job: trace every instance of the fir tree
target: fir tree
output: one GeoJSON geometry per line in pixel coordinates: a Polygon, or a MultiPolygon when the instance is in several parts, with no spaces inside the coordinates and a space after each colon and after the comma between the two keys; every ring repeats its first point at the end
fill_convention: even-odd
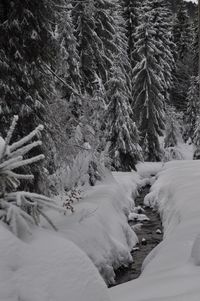
{"type": "Polygon", "coordinates": [[[176,46],[177,55],[178,59],[183,59],[186,54],[187,56],[188,50],[190,50],[191,42],[191,26],[188,14],[186,9],[186,5],[184,1],[181,1],[180,6],[179,4],[177,15],[174,21],[173,30],[173,35],[176,46]]]}
{"type": "Polygon", "coordinates": [[[132,68],[135,67],[138,58],[135,52],[135,38],[136,28],[138,25],[138,20],[139,16],[138,14],[138,10],[140,3],[138,0],[123,0],[121,5],[123,12],[123,17],[125,21],[126,37],[127,35],[128,45],[128,55],[130,63],[132,68]]]}
{"type": "MultiPolygon", "coordinates": [[[[117,2],[115,5],[115,9],[112,13],[114,18],[116,31],[114,37],[114,42],[117,47],[117,51],[116,51],[118,59],[118,60],[117,64],[120,65],[121,71],[124,75],[126,80],[126,84],[127,88],[129,91],[130,98],[130,102],[132,102],[132,95],[131,97],[132,91],[131,74],[132,70],[131,67],[131,63],[128,56],[128,47],[129,49],[127,35],[126,37],[127,31],[125,25],[125,21],[123,16],[121,4],[117,2]]],[[[113,62],[113,66],[115,65],[116,59],[114,59],[113,62]]]]}
{"type": "Polygon", "coordinates": [[[77,42],[76,38],[74,34],[74,28],[71,16],[71,11],[70,9],[61,13],[60,22],[56,28],[55,35],[58,35],[58,42],[60,46],[60,50],[59,52],[57,72],[64,82],[68,84],[68,87],[59,82],[58,83],[62,88],[65,99],[69,101],[71,95],[77,96],[73,94],[73,90],[77,91],[79,94],[81,90],[81,79],[79,67],[79,63],[80,59],[77,50],[77,42]]]}
{"type": "Polygon", "coordinates": [[[23,174],[19,171],[21,167],[32,164],[45,158],[42,154],[25,159],[24,156],[32,150],[32,149],[41,145],[41,141],[37,140],[35,141],[31,140],[43,130],[43,126],[39,126],[29,134],[18,141],[10,144],[18,119],[19,117],[15,116],[5,139],[0,138],[0,189],[1,193],[0,200],[0,220],[9,226],[12,232],[21,238],[30,233],[32,228],[30,226],[34,224],[39,225],[41,216],[46,219],[56,231],[56,228],[43,210],[45,208],[49,208],[64,212],[64,210],[56,205],[54,201],[43,195],[18,190],[21,181],[33,181],[34,177],[32,174],[23,174]]]}
{"type": "Polygon", "coordinates": [[[195,19],[192,27],[194,35],[193,33],[192,53],[193,57],[192,59],[193,63],[193,73],[196,77],[198,75],[198,71],[199,55],[199,38],[198,23],[197,16],[195,19]]]}
{"type": "Polygon", "coordinates": [[[167,148],[173,148],[177,146],[179,141],[181,141],[180,125],[178,121],[177,115],[175,111],[172,107],[167,107],[166,120],[166,126],[164,143],[164,147],[167,148]]]}
{"type": "Polygon", "coordinates": [[[112,76],[108,84],[108,90],[107,94],[109,101],[108,109],[106,114],[107,126],[109,129],[108,138],[111,143],[110,148],[110,153],[114,168],[117,170],[130,170],[131,168],[135,169],[135,165],[141,158],[141,150],[138,143],[139,141],[139,136],[137,128],[135,123],[133,120],[133,115],[129,101],[129,90],[127,89],[125,76],[123,73],[119,64],[117,64],[118,58],[116,58],[116,62],[112,70],[112,76]]]}
{"type": "Polygon", "coordinates": [[[192,77],[191,80],[190,88],[189,88],[187,96],[187,105],[186,118],[187,128],[188,126],[187,134],[187,138],[191,138],[191,140],[193,140],[197,117],[199,114],[199,89],[198,78],[194,77],[192,77]]]}
{"type": "Polygon", "coordinates": [[[176,108],[180,110],[185,111],[186,109],[187,103],[186,99],[189,86],[189,79],[193,69],[191,64],[192,56],[192,28],[190,22],[189,17],[186,10],[185,2],[181,1],[176,17],[174,21],[173,30],[173,36],[174,42],[176,46],[176,54],[175,58],[176,64],[174,72],[174,83],[172,93],[172,101],[176,108]]]}
{"type": "Polygon", "coordinates": [[[143,150],[145,160],[152,161],[157,161],[161,159],[161,152],[158,137],[159,135],[163,135],[164,125],[164,107],[163,84],[160,75],[162,72],[162,66],[159,65],[160,46],[159,42],[155,38],[155,31],[152,24],[149,19],[149,15],[146,13],[141,23],[137,29],[137,41],[136,45],[137,51],[140,57],[140,60],[133,71],[133,80],[134,102],[134,112],[138,119],[139,129],[141,133],[141,143],[143,150]]]}
{"type": "Polygon", "coordinates": [[[157,42],[157,46],[160,52],[157,56],[158,62],[162,69],[160,73],[160,77],[162,82],[163,88],[163,93],[165,100],[169,102],[169,94],[171,90],[172,86],[172,72],[175,65],[173,53],[176,45],[172,41],[172,14],[167,5],[165,0],[150,0],[145,3],[146,11],[149,15],[149,20],[152,24],[155,34],[154,38],[155,38],[157,42]]]}
{"type": "Polygon", "coordinates": [[[112,64],[111,56],[115,48],[113,41],[114,28],[112,23],[113,19],[109,13],[112,5],[109,1],[105,0],[101,0],[97,2],[93,0],[88,2],[82,0],[78,0],[74,5],[72,13],[76,36],[78,44],[78,53],[80,57],[80,68],[83,84],[83,91],[85,88],[87,92],[92,95],[92,91],[94,90],[95,81],[98,76],[103,82],[107,82],[107,76],[112,64]]]}
{"type": "Polygon", "coordinates": [[[57,44],[52,34],[52,23],[55,19],[55,15],[57,10],[56,4],[61,2],[58,0],[52,0],[48,2],[42,0],[38,3],[37,1],[13,0],[15,1],[4,2],[3,6],[5,10],[4,21],[0,27],[0,33],[1,37],[0,46],[0,73],[1,115],[0,122],[5,126],[5,122],[9,123],[10,117],[14,114],[19,114],[19,128],[21,136],[31,130],[44,114],[44,99],[47,99],[51,89],[50,85],[51,81],[47,70],[46,69],[46,64],[52,64],[56,55],[57,44]],[[26,127],[21,126],[26,122],[26,127]]]}
{"type": "Polygon", "coordinates": [[[193,143],[194,141],[194,153],[193,158],[194,160],[199,159],[200,159],[200,118],[198,117],[196,122],[196,126],[195,129],[193,143]]]}

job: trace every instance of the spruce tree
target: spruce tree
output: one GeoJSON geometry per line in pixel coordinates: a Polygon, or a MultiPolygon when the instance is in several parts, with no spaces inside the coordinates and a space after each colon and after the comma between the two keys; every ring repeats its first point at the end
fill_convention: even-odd
{"type": "Polygon", "coordinates": [[[1,195],[0,200],[0,221],[5,223],[15,235],[23,239],[26,235],[31,233],[31,225],[35,224],[39,226],[41,217],[45,218],[56,231],[56,228],[46,214],[44,208],[49,208],[63,212],[66,212],[62,207],[57,206],[55,202],[46,196],[26,191],[19,191],[21,181],[34,181],[34,177],[31,173],[25,174],[20,171],[21,167],[36,163],[44,158],[44,156],[40,154],[36,156],[29,156],[29,158],[25,158],[30,151],[41,144],[41,141],[37,140],[33,141],[43,129],[42,125],[39,126],[26,136],[18,141],[11,143],[14,131],[18,120],[18,116],[15,116],[7,134],[5,140],[0,136],[0,191],[1,195]]]}
{"type": "Polygon", "coordinates": [[[61,87],[63,91],[63,98],[64,96],[68,102],[71,95],[75,96],[73,90],[77,91],[77,93],[81,93],[81,79],[79,67],[79,61],[80,61],[77,49],[77,41],[74,32],[74,28],[71,16],[71,10],[69,9],[63,11],[60,15],[60,21],[55,30],[55,35],[58,35],[59,51],[58,59],[57,64],[57,72],[60,77],[63,81],[69,85],[67,86],[62,84],[59,80],[58,83],[61,87]]]}
{"type": "Polygon", "coordinates": [[[159,161],[161,158],[161,153],[158,136],[163,135],[164,125],[164,107],[163,84],[161,75],[163,70],[159,64],[160,48],[160,43],[155,38],[156,33],[152,24],[149,19],[149,14],[146,13],[137,29],[137,37],[136,48],[139,55],[140,59],[133,71],[133,80],[134,102],[134,112],[137,117],[140,133],[141,131],[141,143],[143,150],[145,160],[152,161],[159,161]]]}
{"type": "Polygon", "coordinates": [[[126,84],[126,78],[122,71],[121,67],[118,63],[118,59],[117,57],[115,63],[112,69],[112,76],[108,83],[108,88],[107,95],[109,102],[107,111],[106,116],[107,126],[109,130],[108,136],[108,140],[111,142],[110,147],[110,154],[112,162],[113,167],[117,170],[126,170],[135,169],[135,165],[138,161],[142,159],[141,152],[139,145],[139,136],[137,128],[135,123],[133,120],[133,113],[129,101],[129,91],[126,84]]]}
{"type": "Polygon", "coordinates": [[[193,159],[195,160],[200,159],[200,118],[198,117],[196,122],[196,126],[195,129],[193,143],[194,141],[194,152],[193,159]]]}
{"type": "Polygon", "coordinates": [[[136,28],[138,25],[138,19],[139,17],[138,12],[139,10],[138,9],[140,5],[140,1],[136,0],[123,0],[121,5],[123,13],[123,17],[125,21],[126,37],[127,35],[128,45],[128,55],[130,63],[132,68],[136,65],[137,60],[137,56],[134,50],[135,50],[135,38],[136,28]]]}
{"type": "Polygon", "coordinates": [[[158,62],[162,69],[160,73],[160,77],[162,81],[163,89],[163,93],[165,100],[169,102],[169,98],[170,92],[172,88],[172,72],[174,68],[175,64],[173,53],[176,45],[172,41],[172,14],[167,5],[165,0],[150,0],[146,2],[146,11],[149,15],[149,19],[152,23],[155,34],[154,38],[155,38],[157,42],[157,46],[161,53],[157,55],[158,62]]]}
{"type": "Polygon", "coordinates": [[[174,42],[176,46],[176,52],[175,59],[176,65],[174,71],[174,77],[173,81],[174,81],[172,93],[172,101],[175,106],[178,110],[185,111],[187,106],[187,100],[186,102],[187,93],[189,86],[189,80],[192,73],[193,68],[191,63],[192,57],[192,29],[189,18],[184,1],[181,1],[180,5],[179,5],[177,14],[174,20],[173,31],[173,36],[174,42]]]}
{"type": "Polygon", "coordinates": [[[188,126],[187,134],[187,138],[191,138],[191,140],[193,140],[194,134],[197,118],[199,114],[199,89],[198,78],[194,77],[192,77],[190,82],[191,82],[187,95],[187,105],[186,118],[187,128],[188,126]]]}
{"type": "Polygon", "coordinates": [[[178,121],[177,114],[173,107],[169,107],[168,105],[167,109],[166,118],[166,126],[164,143],[164,147],[167,148],[173,148],[177,146],[179,141],[181,141],[180,125],[178,121]]]}
{"type": "Polygon", "coordinates": [[[108,0],[104,0],[96,1],[92,0],[88,2],[80,0],[75,2],[72,12],[73,20],[75,28],[75,34],[77,39],[78,45],[78,53],[80,57],[80,68],[83,84],[82,89],[87,91],[91,96],[93,93],[94,87],[96,83],[96,78],[100,77],[103,82],[107,82],[109,71],[112,65],[112,61],[111,57],[116,48],[113,42],[113,37],[115,29],[114,27],[113,20],[110,14],[110,10],[112,5],[108,0]]]}
{"type": "Polygon", "coordinates": [[[193,73],[196,77],[198,74],[199,52],[199,34],[198,27],[199,29],[197,16],[195,19],[192,27],[193,31],[193,35],[192,50],[193,71],[193,73]]]}
{"type": "Polygon", "coordinates": [[[21,136],[33,128],[39,119],[43,117],[45,111],[44,107],[45,101],[48,97],[51,86],[50,76],[46,68],[46,64],[53,64],[54,58],[56,56],[57,44],[52,34],[52,24],[55,20],[57,5],[62,1],[56,0],[52,0],[47,3],[45,0],[37,1],[14,0],[3,3],[4,11],[3,21],[0,27],[0,33],[1,37],[0,46],[0,78],[1,110],[0,123],[5,125],[5,121],[8,125],[10,119],[13,114],[19,114],[19,131],[21,136]],[[25,123],[26,127],[21,125],[25,123]]]}
{"type": "MultiPolygon", "coordinates": [[[[126,85],[129,91],[130,98],[130,102],[132,102],[132,91],[131,74],[132,72],[131,63],[129,59],[128,52],[129,47],[128,44],[127,32],[125,24],[126,24],[123,16],[123,12],[122,7],[120,2],[115,3],[115,10],[112,11],[113,16],[115,23],[115,27],[116,29],[114,37],[114,42],[117,48],[117,51],[116,51],[118,59],[118,62],[117,62],[120,66],[121,70],[125,77],[126,81],[126,85]]],[[[116,60],[115,58],[113,61],[113,65],[115,64],[116,60]]]]}

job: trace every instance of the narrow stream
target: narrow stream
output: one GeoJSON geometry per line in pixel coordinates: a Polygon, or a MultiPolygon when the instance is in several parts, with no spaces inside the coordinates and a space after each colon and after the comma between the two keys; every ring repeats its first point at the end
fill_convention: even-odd
{"type": "Polygon", "coordinates": [[[153,210],[148,207],[144,207],[143,201],[145,196],[149,193],[150,186],[145,186],[140,192],[139,196],[136,198],[135,203],[136,206],[141,206],[145,210],[144,214],[150,219],[148,221],[136,222],[132,221],[128,223],[132,226],[142,222],[142,226],[140,230],[135,231],[138,237],[139,241],[138,245],[134,249],[132,253],[133,259],[133,263],[127,267],[123,267],[119,268],[116,272],[116,281],[115,285],[121,284],[137,278],[140,276],[141,272],[142,265],[145,258],[151,251],[153,249],[161,242],[163,238],[162,225],[160,217],[157,211],[153,210]]]}

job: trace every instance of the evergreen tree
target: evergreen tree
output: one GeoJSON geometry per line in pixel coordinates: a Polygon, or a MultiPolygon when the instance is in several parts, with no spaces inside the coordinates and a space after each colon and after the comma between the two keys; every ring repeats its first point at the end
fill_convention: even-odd
{"type": "Polygon", "coordinates": [[[137,128],[135,123],[133,120],[133,115],[131,107],[129,103],[129,91],[126,85],[126,79],[118,62],[118,58],[116,58],[115,64],[112,70],[112,76],[108,83],[108,90],[107,95],[109,102],[107,111],[106,116],[107,126],[109,130],[108,138],[111,143],[110,148],[110,153],[114,168],[117,170],[130,170],[131,168],[135,169],[135,165],[141,158],[141,150],[138,143],[139,141],[139,136],[137,128]]]}
{"type": "Polygon", "coordinates": [[[74,34],[74,27],[72,21],[71,14],[71,10],[64,10],[61,15],[60,22],[56,28],[55,35],[58,35],[58,42],[60,46],[60,52],[59,52],[57,72],[64,82],[70,86],[68,87],[59,82],[58,83],[62,88],[64,96],[68,102],[72,94],[73,96],[73,89],[79,93],[80,93],[81,85],[81,78],[79,70],[79,56],[77,50],[77,41],[74,34]]]}
{"type": "Polygon", "coordinates": [[[194,141],[194,153],[193,158],[194,160],[199,159],[200,159],[200,118],[198,117],[196,122],[196,126],[195,129],[193,143],[194,141]]]}
{"type": "Polygon", "coordinates": [[[94,0],[87,2],[83,0],[80,0],[75,3],[72,11],[73,21],[75,25],[76,36],[78,44],[78,53],[80,57],[80,68],[83,84],[83,91],[85,88],[87,92],[92,95],[92,92],[96,83],[96,78],[100,77],[103,82],[107,82],[108,73],[112,65],[112,61],[110,57],[112,54],[115,48],[113,41],[113,37],[115,29],[113,26],[113,20],[110,14],[109,14],[112,4],[107,0],[94,1],[94,0]]]}
{"type": "Polygon", "coordinates": [[[44,159],[44,155],[31,156],[27,159],[24,158],[32,149],[42,144],[40,140],[33,141],[31,140],[35,137],[43,130],[43,126],[39,126],[29,134],[18,141],[10,144],[18,119],[17,115],[15,116],[5,139],[5,140],[0,136],[0,190],[1,194],[0,203],[0,220],[6,224],[14,234],[23,239],[25,235],[30,234],[31,230],[30,226],[34,224],[39,225],[41,216],[46,219],[55,230],[56,229],[52,222],[45,213],[44,208],[49,208],[64,212],[63,208],[58,207],[54,201],[45,196],[25,191],[19,191],[19,188],[21,181],[33,181],[35,177],[31,174],[23,174],[20,170],[21,167],[32,164],[44,159]]]}
{"type": "Polygon", "coordinates": [[[167,109],[166,118],[166,126],[164,143],[164,147],[167,148],[173,148],[177,146],[178,142],[182,140],[181,137],[180,129],[180,125],[178,121],[178,117],[175,111],[172,107],[168,107],[167,109]]]}
{"type": "Polygon", "coordinates": [[[191,80],[190,88],[189,88],[187,96],[187,105],[186,118],[187,128],[188,126],[187,134],[187,138],[191,138],[191,140],[193,140],[197,117],[199,114],[199,87],[198,80],[196,77],[192,77],[191,80]]]}
{"type": "MultiPolygon", "coordinates": [[[[124,75],[126,80],[126,85],[129,91],[130,98],[130,102],[132,102],[132,98],[131,94],[132,90],[131,75],[132,71],[131,67],[131,63],[128,56],[128,49],[129,49],[127,36],[127,32],[123,15],[122,7],[120,2],[115,3],[115,10],[112,11],[114,22],[115,20],[115,25],[116,31],[114,37],[114,42],[117,47],[117,51],[116,51],[118,59],[118,60],[117,64],[120,65],[121,71],[124,75]]],[[[116,60],[115,58],[113,61],[113,65],[115,64],[116,60]]]]}
{"type": "Polygon", "coordinates": [[[37,1],[14,0],[3,3],[4,9],[3,21],[0,27],[0,33],[1,37],[0,46],[0,78],[1,110],[0,123],[5,126],[5,121],[8,125],[10,117],[14,114],[19,114],[19,127],[18,131],[21,136],[33,128],[38,121],[38,118],[42,118],[44,114],[44,104],[48,97],[51,86],[51,81],[47,70],[46,69],[46,64],[52,64],[56,55],[57,44],[52,34],[52,23],[55,19],[55,15],[57,10],[57,6],[61,1],[57,0],[53,0],[46,2],[45,0],[37,1]],[[26,127],[21,125],[25,123],[26,127]]]}
{"type": "Polygon", "coordinates": [[[181,2],[178,9],[177,15],[174,21],[173,32],[174,41],[176,45],[177,56],[179,59],[183,59],[185,55],[187,55],[189,49],[190,51],[191,41],[191,26],[189,18],[184,1],[181,1],[181,2]]]}
{"type": "Polygon", "coordinates": [[[131,66],[133,68],[135,67],[137,60],[138,59],[135,50],[135,38],[136,28],[138,25],[138,20],[139,16],[138,14],[138,10],[140,3],[140,1],[136,0],[123,0],[121,5],[122,7],[123,13],[123,17],[125,21],[126,37],[127,35],[128,45],[128,55],[131,66]]]}
{"type": "Polygon", "coordinates": [[[196,77],[198,75],[199,53],[199,40],[198,23],[198,18],[196,17],[192,27],[193,31],[193,38],[192,49],[193,61],[192,59],[193,63],[193,73],[196,77]]]}
{"type": "Polygon", "coordinates": [[[155,32],[155,38],[157,42],[157,46],[160,52],[157,56],[158,62],[162,69],[160,73],[160,77],[162,81],[163,89],[163,93],[165,100],[169,102],[169,94],[171,90],[172,86],[172,71],[174,68],[175,63],[173,54],[175,47],[174,43],[172,41],[172,14],[167,5],[165,0],[150,0],[146,2],[146,10],[149,15],[149,21],[152,22],[153,28],[155,32]]]}
{"type": "Polygon", "coordinates": [[[191,63],[192,57],[192,29],[189,18],[184,1],[181,1],[176,17],[174,21],[173,32],[174,43],[176,44],[176,66],[174,72],[174,83],[172,93],[172,101],[176,108],[180,110],[185,111],[186,109],[187,103],[186,99],[189,86],[189,79],[192,72],[192,67],[191,63]]]}
{"type": "Polygon", "coordinates": [[[141,143],[143,150],[145,160],[152,161],[157,161],[161,159],[161,152],[158,137],[159,135],[163,135],[164,125],[164,107],[163,84],[161,76],[162,70],[162,66],[159,65],[160,46],[159,42],[155,38],[155,31],[152,23],[150,22],[148,13],[146,13],[137,29],[137,41],[136,46],[140,59],[133,71],[133,80],[134,102],[134,112],[138,119],[139,129],[141,133],[141,143]]]}

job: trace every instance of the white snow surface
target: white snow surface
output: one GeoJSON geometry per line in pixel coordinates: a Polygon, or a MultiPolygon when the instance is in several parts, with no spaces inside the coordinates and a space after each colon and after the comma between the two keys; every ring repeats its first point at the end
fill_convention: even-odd
{"type": "Polygon", "coordinates": [[[164,240],[147,257],[144,262],[142,275],[137,279],[110,289],[110,296],[113,301],[200,301],[200,209],[200,187],[199,183],[200,175],[200,160],[194,161],[172,161],[165,164],[162,171],[157,175],[157,179],[151,189],[151,193],[145,197],[145,204],[158,208],[162,218],[164,229],[164,240]]]}
{"type": "MultiPolygon", "coordinates": [[[[113,271],[122,265],[129,265],[132,261],[132,257],[130,252],[138,241],[137,237],[135,233],[128,223],[128,216],[130,212],[134,207],[134,201],[132,197],[136,196],[138,188],[142,185],[142,181],[140,177],[136,172],[123,173],[118,172],[106,178],[105,182],[99,184],[85,192],[84,198],[79,202],[74,204],[74,212],[67,215],[59,215],[53,211],[48,213],[56,226],[59,230],[60,235],[72,241],[84,251],[93,262],[107,283],[114,283],[115,273],[113,271]]],[[[49,227],[46,223],[44,227],[49,227]]]]}
{"type": "Polygon", "coordinates": [[[86,255],[77,246],[56,234],[47,230],[36,230],[31,240],[26,243],[18,239],[1,224],[0,226],[0,301],[64,301],[68,300],[73,301],[109,301],[108,291],[103,280],[95,267],[86,255]]]}
{"type": "Polygon", "coordinates": [[[142,182],[140,178],[135,172],[115,174],[116,179],[111,175],[107,177],[105,183],[101,183],[93,188],[87,191],[83,200],[74,205],[75,212],[71,214],[65,215],[50,211],[47,212],[59,229],[59,231],[55,232],[49,229],[47,223],[42,223],[43,228],[34,227],[32,236],[24,241],[20,240],[9,231],[4,224],[0,223],[0,301],[7,301],[95,301],[109,301],[109,292],[104,281],[98,272],[100,272],[107,282],[114,282],[114,269],[121,265],[129,264],[132,260],[130,252],[137,242],[137,237],[135,233],[128,224],[127,219],[129,212],[134,206],[133,196],[142,182]]]}
{"type": "Polygon", "coordinates": [[[157,175],[158,172],[163,168],[164,164],[163,162],[158,162],[154,163],[150,162],[141,162],[136,165],[137,173],[143,178],[149,178],[157,175]]]}

